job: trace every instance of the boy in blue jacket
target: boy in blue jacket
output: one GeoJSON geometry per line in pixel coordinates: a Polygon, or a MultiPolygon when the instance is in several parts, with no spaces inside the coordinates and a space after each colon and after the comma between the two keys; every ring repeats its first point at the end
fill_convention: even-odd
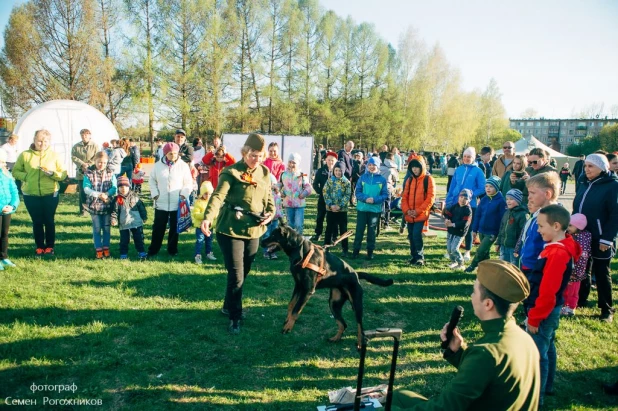
{"type": "Polygon", "coordinates": [[[491,248],[499,233],[501,220],[506,210],[506,202],[502,194],[499,190],[500,184],[500,177],[493,176],[486,180],[485,189],[485,195],[480,202],[472,222],[472,231],[480,234],[481,243],[478,248],[474,258],[471,263],[466,269],[465,272],[469,273],[474,271],[480,262],[489,259],[491,248]]]}
{"type": "Polygon", "coordinates": [[[357,221],[352,258],[358,258],[365,230],[367,227],[367,260],[373,259],[373,252],[375,248],[376,232],[377,225],[379,222],[383,204],[388,199],[388,192],[387,183],[384,177],[379,173],[379,165],[380,161],[378,157],[372,157],[368,160],[366,171],[359,179],[356,185],[355,191],[355,195],[357,199],[357,221]]]}

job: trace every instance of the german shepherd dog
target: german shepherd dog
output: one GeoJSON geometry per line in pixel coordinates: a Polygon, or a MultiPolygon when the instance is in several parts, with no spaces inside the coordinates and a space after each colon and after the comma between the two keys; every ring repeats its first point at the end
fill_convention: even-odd
{"type": "Polygon", "coordinates": [[[385,287],[393,284],[393,279],[384,279],[362,272],[357,272],[347,263],[323,248],[315,245],[288,226],[282,224],[261,242],[262,247],[268,248],[269,253],[281,248],[290,259],[290,270],[293,276],[295,284],[282,331],[284,334],[290,332],[303,308],[316,289],[330,288],[329,306],[338,326],[338,332],[329,340],[333,342],[339,341],[347,326],[342,315],[342,309],[346,301],[350,301],[355,314],[357,325],[357,347],[360,347],[363,329],[362,321],[363,307],[363,291],[359,279],[365,280],[371,283],[385,287]]]}

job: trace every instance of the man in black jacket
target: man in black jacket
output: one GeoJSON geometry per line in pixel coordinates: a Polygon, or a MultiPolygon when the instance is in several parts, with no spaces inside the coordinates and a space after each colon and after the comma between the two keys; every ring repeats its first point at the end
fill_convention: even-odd
{"type": "Polygon", "coordinates": [[[345,166],[345,171],[344,176],[349,180],[351,180],[351,174],[353,166],[352,151],[354,147],[354,143],[352,141],[348,141],[345,145],[343,149],[338,152],[338,160],[343,162],[345,166]]]}
{"type": "Polygon", "coordinates": [[[313,188],[318,195],[319,195],[317,209],[317,219],[316,223],[315,234],[312,239],[313,243],[318,241],[323,231],[323,225],[326,214],[326,207],[323,192],[324,187],[331,175],[334,167],[337,161],[337,154],[332,151],[327,151],[325,158],[325,165],[316,171],[315,177],[313,181],[313,188]]]}
{"type": "Polygon", "coordinates": [[[575,179],[576,188],[575,192],[577,193],[578,188],[581,183],[579,181],[583,174],[584,169],[584,165],[586,156],[584,154],[580,154],[579,159],[575,164],[573,170],[572,174],[574,179],[575,179]]]}
{"type": "Polygon", "coordinates": [[[194,151],[192,146],[186,143],[186,132],[182,129],[177,129],[175,135],[174,139],[176,144],[180,147],[179,156],[186,164],[191,164],[193,160],[193,153],[194,151]]]}

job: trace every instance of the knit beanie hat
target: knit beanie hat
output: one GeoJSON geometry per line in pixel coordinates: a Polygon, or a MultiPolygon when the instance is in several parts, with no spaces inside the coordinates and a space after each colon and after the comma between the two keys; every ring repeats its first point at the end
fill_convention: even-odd
{"type": "Polygon", "coordinates": [[[345,163],[342,161],[338,161],[334,166],[334,168],[339,168],[341,170],[342,174],[345,174],[346,168],[345,163]]]}
{"type": "Polygon", "coordinates": [[[246,141],[245,142],[245,146],[249,146],[252,150],[257,151],[263,151],[265,147],[265,143],[264,139],[262,135],[255,133],[253,133],[248,136],[246,141]]]}
{"type": "Polygon", "coordinates": [[[163,154],[166,155],[170,152],[179,152],[180,148],[177,144],[172,142],[167,142],[163,147],[163,154]]]}
{"type": "Polygon", "coordinates": [[[209,181],[203,181],[200,186],[199,195],[200,197],[204,195],[205,193],[212,194],[214,190],[212,183],[209,181]]]}
{"type": "Polygon", "coordinates": [[[523,193],[518,189],[510,189],[506,194],[507,198],[510,197],[516,201],[520,204],[522,203],[523,199],[523,193]]]}
{"type": "Polygon", "coordinates": [[[128,177],[127,177],[124,175],[123,175],[117,178],[117,187],[119,188],[124,186],[129,187],[130,187],[130,183],[128,177]]]}
{"type": "Polygon", "coordinates": [[[577,214],[573,214],[570,218],[570,224],[574,226],[578,229],[580,230],[584,230],[586,228],[587,224],[587,219],[585,215],[580,213],[575,213],[577,214]]]}
{"type": "Polygon", "coordinates": [[[376,165],[375,166],[379,167],[380,163],[380,161],[379,157],[371,157],[367,162],[368,166],[370,164],[376,165]]]}
{"type": "Polygon", "coordinates": [[[496,191],[499,191],[500,182],[501,182],[500,178],[496,176],[493,176],[486,180],[486,185],[488,185],[488,184],[494,187],[496,191]]]}
{"type": "Polygon", "coordinates": [[[300,166],[301,158],[300,154],[295,152],[289,155],[288,160],[293,162],[298,166],[300,166]]]}
{"type": "Polygon", "coordinates": [[[470,155],[474,160],[476,157],[476,151],[474,147],[469,147],[464,151],[463,155],[470,155]]]}
{"type": "Polygon", "coordinates": [[[591,154],[586,157],[585,162],[588,163],[592,164],[596,166],[602,170],[602,171],[607,172],[609,171],[609,163],[606,156],[601,154],[591,154]]]}
{"type": "Polygon", "coordinates": [[[458,196],[462,196],[468,198],[466,199],[471,199],[472,197],[472,191],[469,189],[462,189],[458,196]]]}

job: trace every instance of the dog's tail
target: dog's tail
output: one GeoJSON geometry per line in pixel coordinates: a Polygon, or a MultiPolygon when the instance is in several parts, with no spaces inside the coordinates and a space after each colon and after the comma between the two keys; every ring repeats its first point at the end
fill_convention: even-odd
{"type": "Polygon", "coordinates": [[[394,283],[393,279],[384,279],[370,274],[365,272],[357,272],[359,278],[363,280],[365,280],[373,284],[385,287],[390,286],[394,283]]]}

